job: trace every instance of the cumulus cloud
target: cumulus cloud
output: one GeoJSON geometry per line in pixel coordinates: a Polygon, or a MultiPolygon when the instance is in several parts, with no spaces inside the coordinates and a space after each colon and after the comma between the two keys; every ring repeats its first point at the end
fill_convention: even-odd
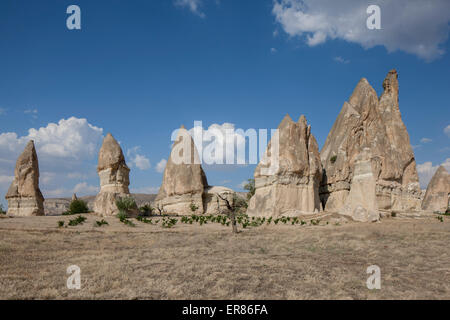
{"type": "Polygon", "coordinates": [[[450,125],[449,125],[444,129],[444,133],[448,136],[450,137],[450,125]]]}
{"type": "MultiPolygon", "coordinates": [[[[103,129],[93,126],[86,119],[72,118],[63,119],[56,123],[50,123],[46,126],[36,129],[30,128],[27,135],[21,136],[14,132],[0,133],[0,176],[9,176],[13,174],[16,160],[29,140],[34,140],[39,159],[40,173],[40,186],[45,197],[68,195],[72,192],[74,180],[84,179],[95,174],[95,163],[103,136],[103,129]]],[[[6,193],[8,183],[4,182],[0,184],[0,193],[6,193]]]]}
{"type": "Polygon", "coordinates": [[[428,143],[432,142],[432,139],[427,138],[423,138],[419,141],[422,143],[428,143]]]}
{"type": "MultiPolygon", "coordinates": [[[[258,139],[254,130],[254,136],[251,134],[235,128],[234,124],[228,123],[224,123],[222,124],[212,124],[206,130],[199,124],[195,125],[189,132],[193,138],[199,152],[202,157],[202,162],[208,165],[219,164],[246,164],[246,137],[248,133],[250,138],[258,139]],[[199,136],[201,140],[199,141],[199,136]]],[[[256,163],[257,150],[252,150],[251,156],[256,159],[249,159],[256,163]]],[[[256,146],[257,142],[252,145],[256,146]]]]}
{"type": "MultiPolygon", "coordinates": [[[[417,171],[418,171],[421,188],[426,189],[428,185],[428,184],[436,171],[439,167],[441,165],[433,165],[432,162],[425,162],[425,163],[417,165],[417,171]]],[[[445,167],[447,171],[450,171],[450,158],[447,158],[444,163],[440,164],[445,167]]]]}
{"type": "Polygon", "coordinates": [[[276,20],[287,34],[293,37],[298,36],[304,39],[309,46],[315,46],[323,43],[328,40],[339,39],[358,44],[367,49],[380,45],[385,47],[389,53],[400,50],[417,56],[427,61],[433,60],[445,54],[442,44],[447,40],[449,32],[450,10],[450,0],[435,0],[431,5],[428,1],[418,0],[373,0],[369,1],[351,0],[275,0],[272,12],[276,20]],[[369,16],[366,11],[369,5],[379,5],[381,9],[381,30],[368,30],[366,22],[369,16]]]}
{"type": "Polygon", "coordinates": [[[127,155],[130,159],[131,164],[141,170],[148,170],[151,166],[149,159],[145,156],[139,153],[140,148],[141,147],[137,146],[127,151],[127,155]]]}
{"type": "Polygon", "coordinates": [[[160,173],[164,172],[167,162],[167,160],[165,159],[161,159],[156,166],[155,170],[159,173],[160,173]]]}
{"type": "Polygon", "coordinates": [[[200,9],[201,4],[202,6],[202,1],[200,0],[175,0],[174,5],[181,8],[187,8],[193,13],[197,15],[202,18],[206,17],[205,16],[205,15],[200,9]]]}
{"type": "Polygon", "coordinates": [[[83,182],[76,184],[73,190],[73,193],[77,193],[77,195],[82,195],[80,196],[89,195],[95,194],[99,192],[99,186],[94,186],[90,185],[86,182],[83,182]]]}

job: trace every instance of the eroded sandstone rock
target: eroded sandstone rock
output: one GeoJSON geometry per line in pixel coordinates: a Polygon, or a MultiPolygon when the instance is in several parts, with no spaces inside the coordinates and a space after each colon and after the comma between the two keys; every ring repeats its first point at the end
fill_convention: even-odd
{"type": "Polygon", "coordinates": [[[100,191],[95,200],[94,205],[94,212],[99,215],[106,216],[116,215],[118,211],[116,204],[116,200],[122,198],[130,196],[129,188],[129,174],[130,170],[126,164],[124,156],[121,147],[111,134],[109,132],[104,139],[99,153],[97,170],[100,178],[100,191]]]}
{"type": "Polygon", "coordinates": [[[37,155],[33,141],[29,141],[25,149],[17,160],[15,170],[15,177],[5,197],[8,201],[8,214],[16,216],[40,216],[44,215],[44,199],[39,188],[39,167],[37,155]]]}
{"type": "Polygon", "coordinates": [[[438,212],[443,213],[447,211],[449,207],[450,191],[450,175],[444,167],[440,166],[432,178],[428,185],[422,204],[422,209],[427,211],[438,212]]]}
{"type": "Polygon", "coordinates": [[[322,167],[316,140],[311,132],[311,126],[308,125],[305,117],[301,116],[298,122],[294,122],[287,114],[278,128],[278,160],[275,154],[277,150],[272,147],[275,142],[273,136],[268,145],[265,158],[259,163],[254,173],[256,190],[254,195],[250,200],[247,214],[253,216],[276,217],[283,215],[287,216],[318,212],[322,209],[318,193],[322,172],[322,167]],[[274,165],[277,161],[278,165],[274,165]]]}
{"type": "Polygon", "coordinates": [[[325,206],[325,210],[337,212],[341,210],[346,203],[355,170],[355,162],[362,150],[367,147],[370,151],[373,174],[376,182],[376,196],[378,209],[388,211],[420,210],[421,194],[414,155],[406,128],[401,118],[398,100],[398,76],[396,70],[391,70],[383,83],[384,92],[379,99],[375,91],[365,78],[361,79],[349,100],[345,103],[328,136],[324,146],[320,152],[324,171],[320,192],[322,202],[325,206]]]}
{"type": "Polygon", "coordinates": [[[342,214],[350,216],[356,221],[365,222],[371,222],[378,221],[380,217],[376,195],[376,183],[372,168],[370,149],[366,148],[358,155],[358,157],[355,162],[353,177],[351,183],[351,188],[344,206],[340,212],[342,214]]]}
{"type": "Polygon", "coordinates": [[[155,206],[167,214],[181,215],[202,214],[205,212],[203,198],[205,190],[208,186],[206,176],[200,163],[200,159],[192,137],[183,125],[179,130],[177,137],[172,147],[171,153],[166,165],[164,172],[162,184],[155,202],[155,206]]]}

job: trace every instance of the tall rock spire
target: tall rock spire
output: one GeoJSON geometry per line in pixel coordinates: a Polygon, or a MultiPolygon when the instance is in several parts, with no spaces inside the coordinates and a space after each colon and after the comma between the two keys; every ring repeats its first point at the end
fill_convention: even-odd
{"type": "Polygon", "coordinates": [[[38,159],[34,143],[33,141],[29,141],[23,152],[17,160],[15,170],[15,177],[5,197],[8,201],[8,214],[19,216],[37,216],[44,215],[44,199],[39,188],[39,168],[38,159]]]}
{"type": "Polygon", "coordinates": [[[104,139],[99,153],[97,170],[100,178],[100,191],[95,200],[94,207],[95,214],[96,213],[103,216],[117,215],[118,211],[116,204],[116,200],[123,197],[127,197],[130,195],[129,188],[129,174],[130,170],[126,164],[122,150],[119,144],[109,132],[104,139]]]}
{"type": "Polygon", "coordinates": [[[273,156],[277,149],[272,147],[276,141],[273,136],[268,145],[265,158],[258,165],[254,173],[256,190],[254,195],[250,200],[247,215],[254,216],[277,217],[283,215],[298,215],[317,212],[321,210],[318,190],[321,177],[322,169],[317,143],[311,132],[311,127],[307,125],[306,117],[302,116],[296,124],[287,114],[278,127],[278,157],[273,156]],[[273,167],[273,170],[266,170],[273,167]]]}
{"type": "Polygon", "coordinates": [[[320,192],[322,201],[327,211],[338,211],[343,208],[350,190],[355,168],[355,162],[361,152],[367,147],[371,157],[372,172],[376,182],[376,196],[378,208],[382,210],[418,210],[420,206],[420,190],[414,155],[409,140],[409,136],[400,114],[398,99],[398,76],[396,70],[391,70],[383,83],[384,91],[379,100],[375,91],[364,78],[360,80],[348,102],[345,102],[341,112],[335,122],[320,153],[324,171],[320,192]]]}
{"type": "Polygon", "coordinates": [[[205,190],[208,188],[208,183],[200,162],[199,154],[192,138],[188,131],[182,126],[179,130],[177,137],[172,147],[171,153],[165,168],[161,187],[155,201],[157,208],[168,214],[189,215],[195,213],[204,213],[204,207],[203,198],[205,190]]]}

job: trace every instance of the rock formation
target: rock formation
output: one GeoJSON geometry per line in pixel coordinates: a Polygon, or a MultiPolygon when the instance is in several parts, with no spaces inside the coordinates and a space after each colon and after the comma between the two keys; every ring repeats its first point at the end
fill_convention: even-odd
{"type": "Polygon", "coordinates": [[[44,199],[39,188],[39,167],[37,155],[33,141],[29,141],[25,149],[16,162],[15,173],[15,177],[5,197],[8,202],[8,214],[18,216],[40,216],[44,215],[44,199]]]}
{"type": "Polygon", "coordinates": [[[365,78],[361,79],[349,100],[344,105],[328,136],[324,146],[321,151],[321,158],[324,172],[320,190],[321,199],[327,211],[339,212],[346,204],[355,170],[355,161],[364,148],[370,148],[372,172],[376,182],[375,190],[378,208],[387,211],[397,211],[416,210],[420,209],[420,188],[414,155],[406,128],[401,118],[398,100],[398,76],[396,70],[391,70],[383,83],[384,92],[379,99],[375,91],[365,78]]]}
{"type": "Polygon", "coordinates": [[[233,205],[235,192],[231,189],[225,187],[215,186],[206,188],[203,198],[205,214],[211,214],[213,215],[218,214],[222,214],[227,213],[227,207],[226,203],[223,199],[229,200],[230,205],[233,205]]]}
{"type": "Polygon", "coordinates": [[[376,182],[372,170],[370,149],[365,148],[358,156],[355,162],[353,177],[351,183],[351,188],[343,208],[339,213],[350,216],[356,221],[365,222],[371,222],[378,221],[380,217],[376,195],[376,182]]]}
{"type": "Polygon", "coordinates": [[[253,216],[277,217],[283,215],[297,215],[321,211],[321,205],[319,197],[319,186],[322,175],[322,169],[317,142],[311,132],[311,126],[307,125],[306,117],[302,116],[296,124],[287,114],[278,128],[278,158],[277,154],[277,148],[273,147],[276,142],[273,136],[268,145],[265,157],[258,165],[254,173],[256,190],[254,195],[250,200],[247,214],[253,216]]]}
{"type": "Polygon", "coordinates": [[[204,208],[203,197],[205,190],[208,186],[206,176],[201,166],[199,156],[193,140],[188,131],[182,126],[179,130],[177,137],[173,145],[169,159],[167,162],[164,172],[162,184],[155,202],[155,206],[167,214],[188,215],[195,214],[204,214],[204,208]]]}
{"type": "Polygon", "coordinates": [[[126,164],[122,150],[120,146],[109,132],[104,139],[99,153],[97,170],[100,178],[100,191],[95,200],[94,207],[94,212],[102,216],[108,216],[117,214],[118,210],[115,203],[117,199],[130,196],[129,187],[129,174],[130,170],[126,164]]]}
{"type": "Polygon", "coordinates": [[[425,196],[422,203],[422,209],[428,211],[444,213],[448,210],[449,206],[450,194],[450,175],[444,167],[440,166],[432,178],[428,185],[425,196]]]}

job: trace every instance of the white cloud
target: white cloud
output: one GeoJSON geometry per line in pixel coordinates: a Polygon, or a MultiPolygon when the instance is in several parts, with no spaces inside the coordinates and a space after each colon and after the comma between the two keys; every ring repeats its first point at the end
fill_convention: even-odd
{"type": "Polygon", "coordinates": [[[450,125],[449,125],[444,129],[444,133],[448,136],[450,137],[450,125]]]}
{"type": "Polygon", "coordinates": [[[450,0],[435,0],[431,5],[428,1],[418,0],[375,0],[371,1],[349,0],[338,1],[334,0],[275,0],[272,12],[276,20],[287,34],[292,37],[297,36],[304,38],[308,46],[315,46],[323,43],[328,40],[339,39],[358,44],[367,49],[380,45],[385,47],[389,53],[399,50],[413,54],[427,61],[435,59],[443,55],[446,51],[440,46],[448,39],[450,15],[450,0]],[[366,21],[369,16],[366,12],[368,5],[380,5],[381,11],[381,30],[369,30],[366,25],[366,21]]]}
{"type": "Polygon", "coordinates": [[[167,162],[167,160],[165,159],[161,159],[161,161],[159,161],[155,168],[158,173],[160,173],[164,172],[167,162]]]}
{"type": "Polygon", "coordinates": [[[350,60],[347,60],[339,56],[333,58],[334,61],[339,63],[346,64],[350,63],[350,60]]]}
{"type": "Polygon", "coordinates": [[[77,195],[82,195],[82,196],[86,195],[90,195],[97,194],[99,191],[99,186],[94,186],[90,185],[89,186],[87,182],[84,182],[76,184],[73,190],[73,193],[77,193],[77,195]]]}
{"type": "Polygon", "coordinates": [[[141,147],[137,146],[133,148],[132,148],[127,151],[127,155],[130,159],[131,164],[141,170],[148,170],[151,166],[149,159],[145,156],[141,154],[138,153],[141,147]]]}
{"type": "Polygon", "coordinates": [[[202,2],[201,0],[175,0],[174,5],[175,3],[175,6],[183,8],[187,8],[193,13],[203,18],[205,17],[205,15],[200,9],[202,2]]]}
{"type": "Polygon", "coordinates": [[[14,176],[2,175],[0,175],[0,186],[2,186],[8,188],[13,180],[14,180],[14,176]]]}
{"type": "MultiPolygon", "coordinates": [[[[29,140],[34,140],[39,160],[40,172],[40,187],[45,197],[60,196],[67,196],[71,193],[74,179],[80,180],[92,176],[90,172],[95,175],[96,160],[102,140],[103,129],[93,126],[85,119],[73,118],[63,119],[56,123],[50,123],[46,126],[36,129],[30,128],[27,135],[21,136],[14,132],[0,133],[0,175],[9,176],[13,175],[16,160],[29,140]]],[[[0,184],[0,194],[5,193],[8,187],[0,184]]]]}
{"type": "Polygon", "coordinates": [[[271,54],[273,54],[277,53],[277,49],[275,48],[271,48],[270,50],[271,54]]]}
{"type": "Polygon", "coordinates": [[[30,116],[34,119],[37,119],[38,110],[36,109],[28,109],[23,112],[26,114],[32,115],[30,116]]]}
{"type": "Polygon", "coordinates": [[[427,138],[423,138],[419,141],[422,143],[427,143],[432,142],[432,139],[427,138]]]}
{"type": "Polygon", "coordinates": [[[203,154],[202,160],[205,164],[246,164],[246,139],[243,132],[236,130],[234,124],[228,123],[220,124],[211,124],[206,131],[203,127],[197,126],[188,131],[194,139],[196,145],[199,152],[203,154]],[[201,136],[204,141],[196,141],[196,136],[201,136]],[[234,159],[231,163],[227,163],[227,157],[234,159]],[[202,146],[202,152],[200,150],[199,145],[202,146]],[[243,152],[238,152],[238,150],[243,150],[243,152]]]}
{"type": "MultiPolygon", "coordinates": [[[[433,166],[432,162],[425,162],[425,163],[417,165],[417,171],[418,171],[421,188],[426,189],[428,185],[428,184],[436,171],[439,167],[441,165],[437,165],[433,166]]],[[[445,167],[447,171],[450,171],[450,158],[447,158],[444,163],[440,164],[445,167]]]]}

